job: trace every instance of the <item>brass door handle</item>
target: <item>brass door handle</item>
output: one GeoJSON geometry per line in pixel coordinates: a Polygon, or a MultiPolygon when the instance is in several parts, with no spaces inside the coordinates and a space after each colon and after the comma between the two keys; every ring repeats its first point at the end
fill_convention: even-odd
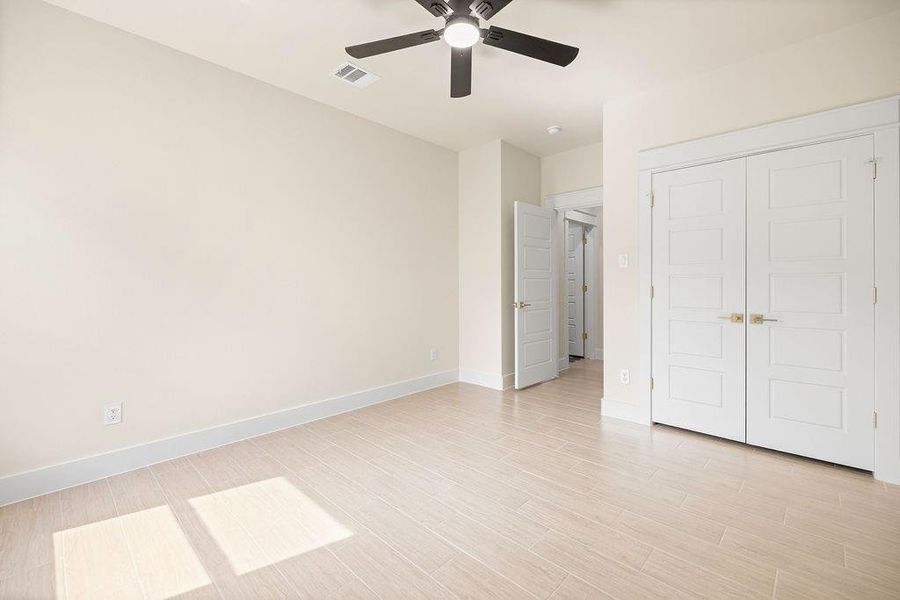
{"type": "Polygon", "coordinates": [[[750,324],[763,324],[766,322],[778,322],[778,319],[770,318],[765,318],[763,314],[750,314],[750,324]]]}
{"type": "Polygon", "coordinates": [[[721,315],[717,318],[724,320],[728,320],[732,323],[744,323],[744,317],[743,313],[732,313],[728,315],[721,315]]]}
{"type": "Polygon", "coordinates": [[[514,302],[514,308],[522,309],[532,305],[531,304],[523,302],[514,302]]]}

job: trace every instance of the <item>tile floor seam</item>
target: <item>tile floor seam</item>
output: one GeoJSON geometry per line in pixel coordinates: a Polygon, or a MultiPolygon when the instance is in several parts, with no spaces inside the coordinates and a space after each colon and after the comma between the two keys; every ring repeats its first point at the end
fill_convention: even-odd
{"type": "MultiPolygon", "coordinates": [[[[166,491],[159,479],[158,474],[150,467],[147,468],[153,478],[163,497],[166,501],[166,505],[171,508],[173,500],[166,491]]],[[[191,550],[198,558],[205,573],[209,576],[207,572],[202,560],[199,559],[199,555],[196,544],[188,538],[187,541],[191,548],[191,550]]],[[[225,597],[217,583],[210,577],[213,586],[220,599],[224,600],[225,597]]],[[[180,528],[184,531],[184,524],[181,517],[174,511],[171,511],[180,528]]]]}
{"type": "Polygon", "coordinates": [[[119,512],[118,503],[112,490],[109,478],[104,478],[107,490],[113,503],[113,506],[116,513],[118,528],[122,535],[128,550],[129,558],[133,573],[136,580],[141,591],[141,595],[144,600],[148,600],[148,595],[141,577],[138,571],[130,538],[125,530],[121,518],[123,515],[119,512]]]}

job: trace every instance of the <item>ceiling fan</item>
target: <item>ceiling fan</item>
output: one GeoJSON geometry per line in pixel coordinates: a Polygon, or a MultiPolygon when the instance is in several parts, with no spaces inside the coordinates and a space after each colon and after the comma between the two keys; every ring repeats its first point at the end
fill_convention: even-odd
{"type": "Polygon", "coordinates": [[[382,40],[346,47],[347,53],[354,58],[361,59],[437,41],[443,38],[451,47],[451,98],[461,98],[471,94],[472,71],[472,48],[480,41],[487,45],[565,67],[572,63],[579,53],[578,48],[494,26],[481,30],[480,20],[489,20],[513,1],[509,0],[414,0],[435,16],[444,18],[447,24],[443,30],[427,30],[382,40]]]}

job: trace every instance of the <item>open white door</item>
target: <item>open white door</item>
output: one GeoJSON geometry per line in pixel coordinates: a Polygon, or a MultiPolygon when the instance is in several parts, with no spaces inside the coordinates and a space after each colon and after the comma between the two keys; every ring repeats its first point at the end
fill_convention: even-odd
{"type": "Polygon", "coordinates": [[[558,376],[557,354],[553,332],[554,270],[552,255],[552,238],[554,210],[516,201],[514,234],[515,240],[515,321],[516,361],[515,386],[517,390],[558,376]]]}

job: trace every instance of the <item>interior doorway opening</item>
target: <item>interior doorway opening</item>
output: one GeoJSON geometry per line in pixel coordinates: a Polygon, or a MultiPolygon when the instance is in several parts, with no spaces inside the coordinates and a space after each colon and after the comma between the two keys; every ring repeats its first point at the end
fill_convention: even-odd
{"type": "MultiPolygon", "coordinates": [[[[602,373],[603,347],[602,188],[598,187],[545,197],[542,207],[516,201],[514,210],[515,274],[515,388],[520,389],[556,378],[569,369],[570,361],[591,362],[598,373],[602,373]]],[[[602,386],[598,386],[596,400],[602,399],[602,386]]]]}
{"type": "Polygon", "coordinates": [[[560,326],[565,346],[560,348],[560,371],[567,369],[573,360],[603,360],[602,327],[602,206],[593,206],[562,211],[562,223],[564,243],[564,276],[560,282],[561,316],[560,326]]]}
{"type": "Polygon", "coordinates": [[[564,277],[560,278],[561,317],[559,327],[567,347],[560,347],[560,379],[571,385],[579,385],[594,402],[601,403],[604,392],[603,388],[602,251],[602,205],[583,206],[559,211],[564,239],[564,277]]]}

